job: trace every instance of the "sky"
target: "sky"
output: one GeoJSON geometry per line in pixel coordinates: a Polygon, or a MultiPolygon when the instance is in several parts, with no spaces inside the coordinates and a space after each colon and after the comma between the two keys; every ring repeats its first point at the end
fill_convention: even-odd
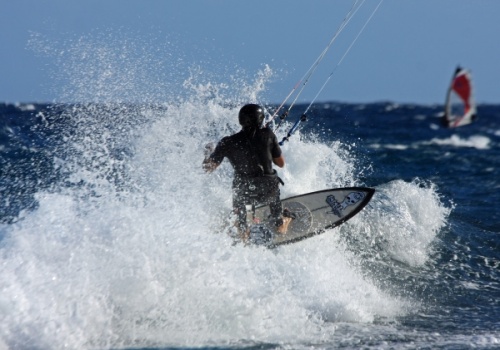
{"type": "MultiPolygon", "coordinates": [[[[252,81],[268,67],[273,71],[273,78],[268,80],[262,98],[271,103],[280,103],[304,76],[330,42],[354,2],[349,0],[86,0],[0,0],[3,17],[0,23],[0,102],[53,102],[68,99],[67,86],[75,83],[82,69],[88,71],[102,63],[95,54],[81,55],[69,65],[65,54],[81,42],[114,47],[126,66],[148,65],[149,72],[142,78],[146,85],[169,88],[164,79],[186,79],[196,66],[201,72],[210,72],[214,80],[238,85],[233,76],[252,81]],[[127,39],[142,45],[131,52],[124,49],[127,39]],[[60,78],[64,69],[70,77],[60,78]],[[143,57],[133,60],[128,55],[143,57]]],[[[480,103],[500,103],[500,0],[383,0],[375,13],[380,0],[366,0],[360,9],[335,40],[311,77],[306,82],[299,101],[330,101],[361,103],[388,101],[396,103],[429,104],[442,104],[452,75],[457,65],[470,69],[474,82],[476,100],[480,103]]],[[[97,77],[95,82],[86,75],[84,84],[105,84],[107,80],[97,77]]]]}

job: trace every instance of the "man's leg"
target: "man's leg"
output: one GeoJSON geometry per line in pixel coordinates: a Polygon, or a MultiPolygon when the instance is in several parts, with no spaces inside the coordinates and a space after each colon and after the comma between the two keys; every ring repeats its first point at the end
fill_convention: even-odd
{"type": "Polygon", "coordinates": [[[280,198],[280,194],[279,185],[277,182],[276,185],[270,192],[272,196],[269,204],[271,215],[274,221],[274,224],[277,228],[277,232],[280,234],[285,234],[292,219],[288,217],[283,217],[283,209],[282,204],[280,198]]]}
{"type": "Polygon", "coordinates": [[[246,239],[248,235],[247,215],[245,202],[245,198],[237,190],[233,192],[233,211],[237,218],[236,222],[236,226],[242,238],[242,239],[246,239]]]}
{"type": "Polygon", "coordinates": [[[278,188],[277,193],[278,194],[274,196],[269,204],[270,210],[271,215],[274,221],[275,226],[280,226],[283,224],[282,211],[282,204],[279,197],[280,197],[279,190],[278,188]]]}

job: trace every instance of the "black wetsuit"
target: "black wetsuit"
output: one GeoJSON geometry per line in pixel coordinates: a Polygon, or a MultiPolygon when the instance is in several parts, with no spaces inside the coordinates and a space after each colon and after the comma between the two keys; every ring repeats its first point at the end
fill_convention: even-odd
{"type": "Polygon", "coordinates": [[[269,205],[272,218],[277,226],[282,225],[282,206],[280,200],[279,184],[281,181],[272,166],[272,159],[281,157],[281,150],[275,135],[268,127],[261,129],[243,129],[239,132],[231,136],[225,137],[219,142],[210,157],[213,162],[220,164],[226,156],[234,169],[233,192],[233,208],[238,217],[240,228],[246,230],[246,204],[256,204],[269,205]]]}

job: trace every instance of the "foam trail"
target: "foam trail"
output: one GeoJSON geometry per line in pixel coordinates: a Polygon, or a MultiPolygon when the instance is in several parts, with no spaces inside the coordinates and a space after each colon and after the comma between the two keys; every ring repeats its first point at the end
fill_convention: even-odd
{"type": "Polygon", "coordinates": [[[485,149],[489,149],[491,141],[488,137],[480,135],[475,135],[471,136],[467,139],[464,139],[457,135],[453,135],[448,138],[443,139],[433,138],[432,140],[422,143],[425,145],[431,144],[442,145],[447,145],[457,147],[466,147],[475,148],[481,150],[485,149]]]}

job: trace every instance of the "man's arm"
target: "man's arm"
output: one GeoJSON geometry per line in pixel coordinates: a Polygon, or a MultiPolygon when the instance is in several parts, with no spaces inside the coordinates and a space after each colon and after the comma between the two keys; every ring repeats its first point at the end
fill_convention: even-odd
{"type": "Polygon", "coordinates": [[[214,171],[219,165],[220,163],[215,162],[211,157],[211,156],[214,151],[215,147],[213,143],[208,143],[205,147],[205,152],[204,150],[205,158],[202,164],[202,167],[205,172],[210,173],[214,171]]]}
{"type": "Polygon", "coordinates": [[[278,167],[283,168],[285,164],[285,160],[283,155],[278,156],[280,157],[274,158],[272,159],[273,163],[278,166],[278,167]]]}
{"type": "Polygon", "coordinates": [[[285,164],[285,159],[282,152],[275,134],[269,129],[270,130],[269,132],[272,138],[271,149],[270,148],[272,158],[272,162],[276,165],[281,168],[283,168],[285,164]]]}

